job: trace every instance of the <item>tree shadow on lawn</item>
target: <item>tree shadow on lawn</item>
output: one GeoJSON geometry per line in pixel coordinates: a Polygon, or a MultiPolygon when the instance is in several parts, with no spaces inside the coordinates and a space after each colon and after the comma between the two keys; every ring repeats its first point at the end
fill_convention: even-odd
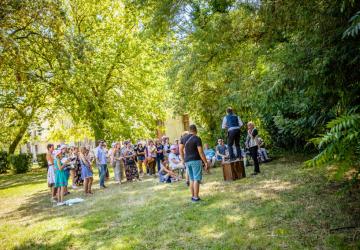
{"type": "MultiPolygon", "coordinates": [[[[161,204],[161,195],[153,199],[146,206],[133,208],[131,213],[123,215],[108,211],[110,215],[106,217],[86,218],[79,226],[90,231],[96,229],[96,238],[86,237],[83,244],[92,247],[106,247],[115,246],[117,241],[133,248],[219,248],[223,249],[246,248],[257,248],[261,249],[281,247],[299,248],[309,247],[340,246],[354,246],[356,240],[349,235],[341,233],[334,233],[329,230],[337,225],[341,225],[353,222],[351,215],[343,213],[344,203],[347,198],[334,196],[326,192],[328,186],[324,183],[315,182],[311,185],[290,185],[286,182],[280,184],[278,179],[272,183],[266,180],[259,180],[257,189],[253,192],[252,188],[240,189],[246,196],[233,192],[226,195],[219,193],[208,194],[203,202],[199,204],[193,204],[184,199],[186,194],[177,194],[181,200],[177,200],[165,198],[161,204]],[[239,202],[234,202],[238,198],[239,202]],[[330,241],[335,238],[335,242],[330,241]]],[[[233,183],[235,191],[240,183],[233,183]]]]}
{"type": "Polygon", "coordinates": [[[45,183],[46,185],[46,169],[34,169],[27,173],[21,174],[8,174],[0,175],[0,190],[16,187],[30,184],[34,184],[45,183]]]}
{"type": "MultiPolygon", "coordinates": [[[[36,202],[38,195],[32,198],[19,210],[26,216],[32,216],[34,211],[39,215],[41,221],[59,216],[80,221],[73,226],[72,230],[80,229],[87,231],[63,243],[70,249],[74,241],[81,244],[87,248],[108,248],[113,247],[136,248],[166,248],[214,248],[221,249],[256,248],[260,249],[273,248],[287,248],[318,247],[323,248],[332,236],[345,246],[353,245],[357,238],[353,239],[341,232],[330,233],[331,228],[351,223],[354,215],[344,213],[348,198],[337,196],[328,192],[328,187],[323,177],[309,176],[307,172],[297,171],[279,178],[278,172],[284,170],[270,165],[263,176],[241,180],[230,183],[218,182],[219,176],[209,176],[206,185],[210,185],[208,192],[204,192],[204,201],[199,204],[190,203],[188,189],[181,185],[155,185],[151,183],[143,182],[120,186],[117,191],[113,185],[110,189],[97,191],[98,198],[85,200],[88,204],[81,204],[71,207],[49,209],[36,202]]],[[[41,199],[49,198],[46,193],[40,193],[41,199]]]]}
{"type": "Polygon", "coordinates": [[[69,249],[72,236],[66,235],[61,240],[54,243],[49,244],[40,242],[37,242],[37,241],[33,239],[25,242],[20,245],[15,247],[14,250],[22,250],[33,249],[40,250],[53,249],[62,250],[69,249]]]}

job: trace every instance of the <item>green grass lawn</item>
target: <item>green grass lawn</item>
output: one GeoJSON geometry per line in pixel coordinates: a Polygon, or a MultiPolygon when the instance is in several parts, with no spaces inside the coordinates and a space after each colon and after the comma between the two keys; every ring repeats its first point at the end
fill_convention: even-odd
{"type": "MultiPolygon", "coordinates": [[[[108,189],[99,190],[97,180],[94,186],[95,195],[85,198],[85,202],[69,207],[53,207],[50,201],[47,187],[45,169],[35,169],[30,173],[22,175],[0,175],[0,249],[287,249],[360,249],[359,217],[360,219],[359,195],[338,194],[339,186],[329,182],[319,170],[301,168],[302,158],[293,157],[288,159],[282,158],[261,166],[264,174],[232,182],[223,182],[221,168],[214,169],[212,175],[205,175],[201,191],[202,202],[194,204],[190,202],[189,192],[184,183],[160,184],[155,178],[144,178],[143,182],[118,185],[108,181],[108,189]],[[351,226],[356,228],[341,228],[351,226]]],[[[84,197],[80,190],[74,192],[65,198],[84,197]]],[[[248,167],[247,174],[252,173],[248,167]]]]}

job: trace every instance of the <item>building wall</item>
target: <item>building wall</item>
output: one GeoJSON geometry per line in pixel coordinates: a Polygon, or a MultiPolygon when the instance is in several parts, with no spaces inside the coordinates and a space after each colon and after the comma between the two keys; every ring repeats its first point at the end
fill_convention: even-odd
{"type": "Polygon", "coordinates": [[[174,115],[168,114],[165,121],[164,122],[164,134],[168,137],[169,137],[170,142],[173,143],[175,139],[180,139],[180,138],[184,131],[186,131],[189,129],[188,127],[191,122],[191,120],[188,115],[174,115]]]}

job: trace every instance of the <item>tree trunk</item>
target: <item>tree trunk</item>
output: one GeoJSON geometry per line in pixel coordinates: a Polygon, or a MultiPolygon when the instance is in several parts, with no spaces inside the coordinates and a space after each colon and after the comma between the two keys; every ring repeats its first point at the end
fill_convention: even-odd
{"type": "Polygon", "coordinates": [[[29,119],[26,119],[20,128],[20,129],[15,138],[12,142],[9,147],[9,155],[14,154],[15,151],[18,145],[22,139],[28,128],[30,124],[31,118],[27,118],[29,119]]]}
{"type": "Polygon", "coordinates": [[[99,140],[103,140],[104,138],[104,125],[103,120],[100,120],[96,119],[95,121],[91,121],[91,127],[94,133],[95,139],[96,146],[99,140]]]}

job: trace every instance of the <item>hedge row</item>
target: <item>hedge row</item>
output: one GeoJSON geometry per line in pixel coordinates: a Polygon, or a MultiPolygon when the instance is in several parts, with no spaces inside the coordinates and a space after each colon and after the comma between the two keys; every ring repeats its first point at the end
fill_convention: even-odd
{"type": "Polygon", "coordinates": [[[11,155],[9,156],[7,152],[1,151],[0,152],[0,173],[6,173],[10,168],[17,174],[21,173],[25,173],[29,171],[31,167],[32,163],[32,155],[30,154],[25,154],[11,155]]]}

